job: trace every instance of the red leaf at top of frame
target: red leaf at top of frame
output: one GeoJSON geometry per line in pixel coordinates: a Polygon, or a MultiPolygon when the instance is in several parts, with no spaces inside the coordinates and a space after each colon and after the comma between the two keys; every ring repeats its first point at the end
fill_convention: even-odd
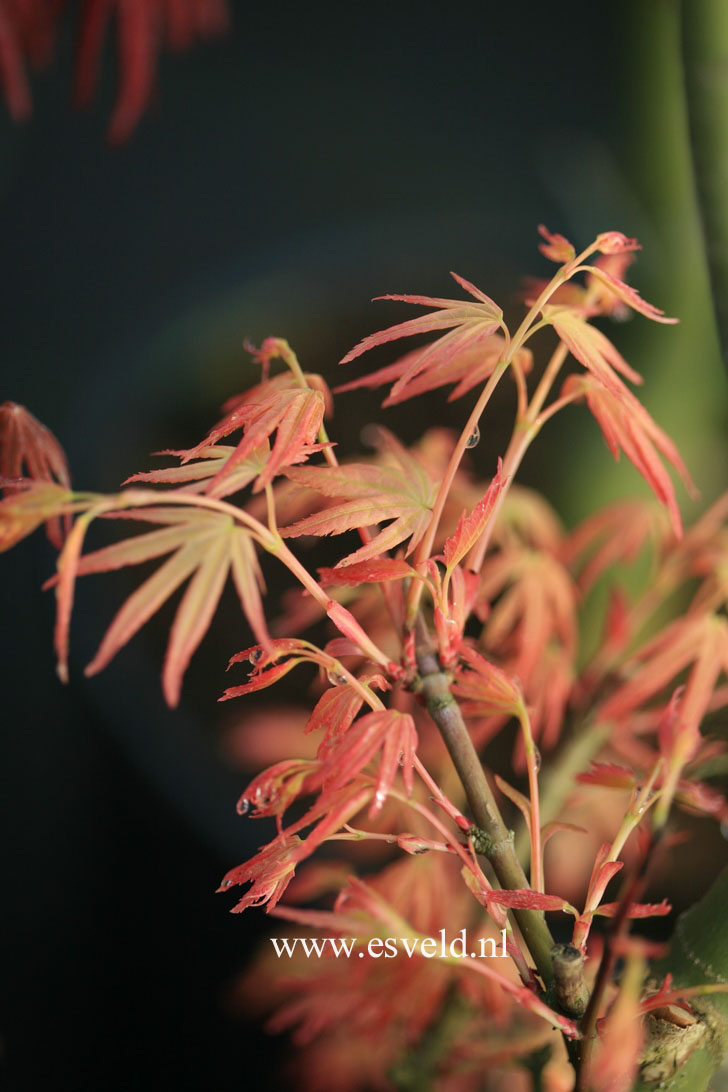
{"type": "MultiPolygon", "coordinates": [[[[24,407],[8,400],[0,405],[0,478],[11,479],[27,478],[33,481],[56,483],[68,490],[71,486],[70,474],[64,451],[53,433],[24,407]]],[[[49,515],[46,524],[46,532],[53,545],[60,549],[69,527],[68,516],[63,522],[58,515],[49,515]]],[[[0,485],[5,496],[24,487],[5,482],[0,485]]]]}
{"type": "Polygon", "coordinates": [[[394,521],[375,535],[370,541],[341,560],[342,567],[374,558],[408,540],[407,555],[416,547],[427,527],[435,497],[435,484],[422,466],[387,430],[381,428],[376,431],[378,448],[388,457],[388,465],[356,463],[333,467],[293,467],[284,472],[289,479],[333,499],[341,499],[341,503],[317,511],[280,531],[284,537],[339,534],[349,530],[372,526],[384,521],[394,521]]]}
{"type": "Polygon", "coordinates": [[[562,234],[552,233],[543,225],[538,225],[538,232],[546,241],[538,246],[539,251],[547,258],[559,264],[563,264],[575,258],[575,248],[562,234]]]}
{"type": "Polygon", "coordinates": [[[205,0],[201,4],[186,0],[86,0],[82,10],[75,74],[75,100],[78,105],[89,104],[98,83],[107,28],[114,14],[117,27],[117,44],[119,85],[107,136],[110,143],[121,143],[131,135],[146,109],[152,94],[156,75],[158,55],[164,36],[174,49],[184,48],[196,37],[203,38],[222,33],[228,26],[228,12],[225,0],[205,0]]]}
{"type": "Polygon", "coordinates": [[[447,571],[451,572],[455,567],[469,552],[483,533],[491,517],[497,501],[508,480],[504,477],[502,459],[499,457],[496,474],[488,487],[484,496],[469,515],[462,514],[454,535],[447,539],[444,545],[444,554],[447,571]]]}
{"type": "Polygon", "coordinates": [[[415,295],[388,294],[375,299],[398,301],[435,308],[431,313],[393,326],[366,337],[344,356],[340,363],[346,363],[377,346],[404,337],[441,330],[448,330],[413,361],[395,383],[390,396],[396,396],[418,374],[426,367],[449,362],[457,354],[489,337],[502,325],[502,311],[491,299],[472,284],[455,273],[451,273],[456,282],[478,302],[472,302],[415,295]]]}

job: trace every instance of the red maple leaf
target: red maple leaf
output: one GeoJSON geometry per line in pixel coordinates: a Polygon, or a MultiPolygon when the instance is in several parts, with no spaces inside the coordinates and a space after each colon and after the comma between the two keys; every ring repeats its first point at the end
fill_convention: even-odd
{"type": "Polygon", "coordinates": [[[409,539],[406,554],[410,553],[420,541],[427,527],[435,497],[435,485],[419,462],[386,430],[378,429],[378,444],[390,457],[387,465],[356,463],[333,468],[305,467],[288,469],[285,474],[290,480],[342,502],[316,512],[281,530],[283,537],[297,537],[303,535],[331,535],[392,520],[388,526],[381,530],[367,543],[342,559],[341,565],[373,558],[409,539]]]}

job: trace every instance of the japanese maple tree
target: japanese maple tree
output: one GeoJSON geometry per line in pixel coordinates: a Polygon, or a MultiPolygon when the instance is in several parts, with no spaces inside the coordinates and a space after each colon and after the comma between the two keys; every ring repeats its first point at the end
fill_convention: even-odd
{"type": "Polygon", "coordinates": [[[614,1090],[651,1085],[705,1087],[726,1039],[726,876],[683,917],[670,953],[629,932],[629,920],[670,914],[667,900],[646,901],[648,872],[678,834],[681,809],[720,822],[728,819],[728,804],[707,778],[725,743],[710,735],[705,718],[728,705],[728,495],[684,531],[670,467],[693,492],[689,474],[675,446],[630,389],[642,379],[593,320],[632,311],[656,323],[674,323],[623,279],[638,244],[617,231],[602,233],[579,254],[565,238],[541,228],[541,252],[558,266],[552,279],[530,283],[524,318],[513,331],[490,296],[454,273],[462,299],[393,294],[381,298],[426,310],[363,339],[341,363],[413,335],[430,334],[434,340],[339,386],[334,393],[388,386],[384,407],[442,388],[473,403],[458,435],[432,428],[410,449],[383,426],[367,429],[368,454],[341,462],[327,426],[334,402],[326,379],[303,370],[287,341],[272,337],[250,350],[260,367],[260,382],[226,402],[221,419],[194,447],[163,453],[170,465],[134,474],[113,496],[75,491],[58,442],[25,409],[2,405],[0,542],[5,549],[44,523],[58,548],[56,647],[60,677],[67,680],[70,623],[77,578],[156,560],[159,564],[120,607],[85,673],[98,673],[183,584],[161,673],[165,699],[177,705],[186,668],[210,625],[229,576],[250,628],[253,643],[230,660],[231,683],[218,700],[236,702],[299,669],[316,679],[298,753],[276,757],[240,794],[240,815],[275,818],[276,836],[222,879],[220,892],[242,888],[234,913],[256,906],[315,935],[354,937],[360,958],[280,961],[267,952],[246,976],[272,1011],[271,1029],[292,1029],[306,1062],[297,1069],[300,1087],[477,1089],[489,1070],[500,1088],[519,1087],[517,1073],[532,1072],[534,1088],[614,1090]],[[574,402],[590,410],[616,458],[623,452],[651,487],[655,501],[622,500],[567,531],[547,501],[515,481],[522,459],[542,429],[574,402]],[[511,439],[488,480],[477,481],[467,458],[500,380],[515,384],[516,409],[511,439]],[[395,938],[400,946],[465,929],[472,942],[503,937],[506,959],[481,959],[471,952],[379,960],[369,942],[395,938]],[[266,618],[260,552],[271,554],[299,583],[281,618],[266,618]],[[583,658],[580,604],[598,579],[611,587],[599,649],[583,658]],[[311,571],[296,548],[301,537],[342,536],[338,563],[311,571]],[[86,535],[97,519],[146,530],[84,553],[86,535]],[[650,579],[631,599],[620,589],[619,568],[641,554],[651,557],[650,579]],[[497,774],[484,764],[483,750],[501,732],[513,737],[511,769],[497,774]],[[693,596],[681,616],[665,621],[664,604],[680,588],[693,596]],[[531,338],[551,330],[552,355],[537,367],[531,338]],[[357,876],[347,849],[365,843],[371,851],[365,876],[357,876]],[[331,632],[317,644],[308,631],[324,618],[331,632]]]}

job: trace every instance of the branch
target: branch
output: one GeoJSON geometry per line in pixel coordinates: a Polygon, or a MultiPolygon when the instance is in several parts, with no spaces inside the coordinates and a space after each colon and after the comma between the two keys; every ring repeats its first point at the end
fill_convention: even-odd
{"type": "MultiPolygon", "coordinates": [[[[485,852],[502,887],[511,890],[528,888],[528,881],[515,853],[512,833],[506,827],[458,705],[450,690],[450,678],[442,669],[424,622],[418,618],[416,638],[416,655],[422,696],[430,715],[438,727],[464,788],[474,821],[487,837],[487,848],[485,852]]],[[[553,980],[551,953],[553,941],[542,913],[531,910],[517,909],[514,915],[544,985],[548,988],[553,980]]]]}

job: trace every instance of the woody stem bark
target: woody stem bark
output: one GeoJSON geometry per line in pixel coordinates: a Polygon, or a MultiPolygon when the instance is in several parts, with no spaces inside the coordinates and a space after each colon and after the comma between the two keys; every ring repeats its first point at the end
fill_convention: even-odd
{"type": "MultiPolygon", "coordinates": [[[[431,716],[438,727],[464,788],[474,822],[486,836],[488,847],[487,854],[501,887],[512,890],[528,888],[528,881],[515,853],[512,833],[506,827],[458,705],[450,690],[450,678],[442,669],[424,621],[419,617],[416,630],[416,656],[422,697],[431,716]]],[[[544,984],[548,989],[553,979],[551,952],[553,941],[542,913],[532,910],[520,909],[513,912],[524,940],[544,984]]]]}

